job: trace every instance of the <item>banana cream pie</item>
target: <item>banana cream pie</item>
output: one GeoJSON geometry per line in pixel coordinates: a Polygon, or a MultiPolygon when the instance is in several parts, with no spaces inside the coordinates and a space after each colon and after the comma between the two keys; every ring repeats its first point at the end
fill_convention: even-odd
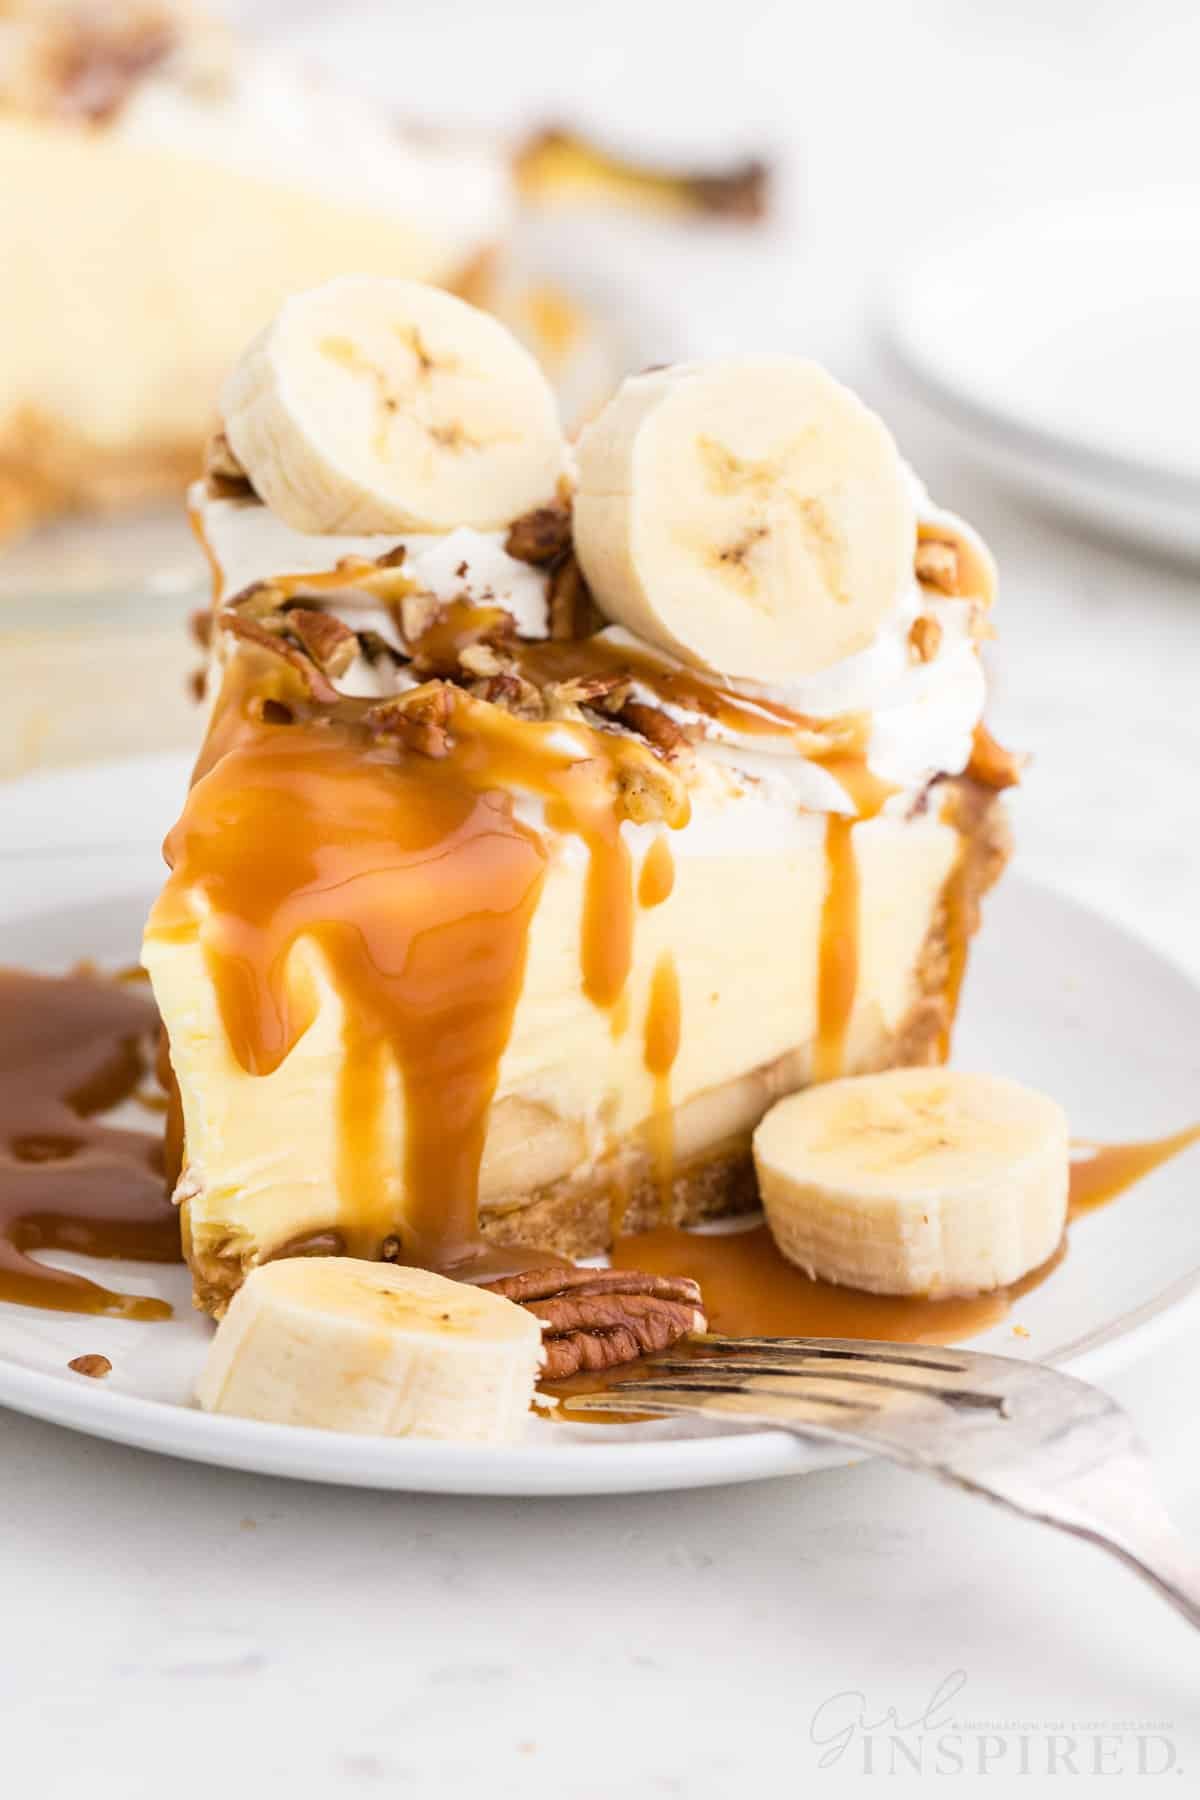
{"type": "Polygon", "coordinates": [[[495,250],[510,231],[514,179],[504,144],[404,131],[372,103],[310,79],[279,55],[232,42],[225,28],[175,0],[0,0],[0,374],[0,537],[59,511],[134,501],[184,489],[211,429],[218,383],[250,335],[265,324],[287,293],[350,268],[435,281],[486,299],[495,250]]]}
{"type": "Polygon", "coordinates": [[[656,371],[630,379],[572,450],[563,440],[543,374],[496,320],[442,291],[406,281],[354,277],[292,298],[246,353],[224,388],[221,431],[192,505],[215,575],[211,724],[191,791],[166,847],[171,874],[148,922],[144,947],[177,1084],[178,1197],[198,1304],[219,1315],[253,1267],[291,1253],[336,1253],[482,1276],[604,1250],[621,1232],[738,1212],[757,1204],[750,1138],[772,1103],[819,1080],[943,1058],[980,897],[1004,865],[1007,838],[996,794],[1015,772],[981,727],[993,565],[977,536],[927,499],[880,420],[818,366],[790,356],[749,356],[656,371]]]}

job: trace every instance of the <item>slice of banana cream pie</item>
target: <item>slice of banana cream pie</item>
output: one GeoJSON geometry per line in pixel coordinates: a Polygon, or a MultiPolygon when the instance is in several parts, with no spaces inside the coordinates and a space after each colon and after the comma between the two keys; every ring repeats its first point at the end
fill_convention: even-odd
{"type": "Polygon", "coordinates": [[[444,292],[408,281],[351,277],[292,298],[244,356],[224,387],[223,427],[192,503],[215,573],[211,727],[183,813],[166,844],[171,873],[147,925],[144,953],[165,1026],[178,1097],[178,1194],[198,1304],[220,1314],[250,1268],[284,1254],[341,1252],[479,1276],[603,1250],[619,1232],[737,1212],[756,1204],[750,1137],[772,1102],[819,1079],[943,1058],[980,898],[1005,863],[1006,835],[997,793],[1015,772],[981,727],[993,564],[977,536],[927,500],[880,420],[818,366],[790,356],[749,356],[659,370],[630,379],[572,450],[563,440],[543,374],[497,321],[444,292]]]}

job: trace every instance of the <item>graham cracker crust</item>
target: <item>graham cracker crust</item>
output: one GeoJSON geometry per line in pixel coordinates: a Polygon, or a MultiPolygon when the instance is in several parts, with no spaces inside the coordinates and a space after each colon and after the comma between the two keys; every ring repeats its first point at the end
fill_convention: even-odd
{"type": "Polygon", "coordinates": [[[97,444],[52,416],[26,410],[9,420],[0,437],[0,542],[61,516],[86,512],[107,513],[181,495],[201,464],[203,433],[192,440],[117,448],[97,444]]]}

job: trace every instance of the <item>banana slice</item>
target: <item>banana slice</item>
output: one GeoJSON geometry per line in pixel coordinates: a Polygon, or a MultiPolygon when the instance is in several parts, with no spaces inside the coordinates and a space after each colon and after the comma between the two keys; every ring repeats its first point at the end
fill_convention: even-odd
{"type": "Polygon", "coordinates": [[[813,362],[786,356],[745,356],[657,370],[630,379],[580,437],[574,524],[576,554],[598,604],[609,617],[686,661],[732,676],[779,680],[809,676],[870,644],[884,616],[913,581],[917,518],[911,483],[887,428],[856,397],[813,362]]]}
{"type": "Polygon", "coordinates": [[[754,1154],[767,1221],[781,1253],[815,1277],[877,1293],[967,1296],[1010,1284],[1052,1256],[1065,1226],[1069,1170],[1067,1117],[1055,1102],[1008,1079],[921,1067],[833,1081],[785,1099],[770,1111],[754,1135],[754,1154]]]}
{"type": "Polygon", "coordinates": [[[553,497],[567,459],[553,394],[535,360],[497,320],[442,290],[402,279],[346,277],[292,297],[232,370],[222,396],[223,428],[234,455],[267,505],[289,525],[303,532],[361,534],[390,531],[439,531],[461,526],[495,530],[553,497]]]}
{"type": "Polygon", "coordinates": [[[426,1271],[340,1257],[301,1257],[264,1264],[250,1273],[219,1326],[196,1391],[203,1409],[255,1419],[358,1433],[503,1443],[517,1440],[524,1426],[543,1353],[540,1323],[531,1313],[507,1299],[426,1271]]]}

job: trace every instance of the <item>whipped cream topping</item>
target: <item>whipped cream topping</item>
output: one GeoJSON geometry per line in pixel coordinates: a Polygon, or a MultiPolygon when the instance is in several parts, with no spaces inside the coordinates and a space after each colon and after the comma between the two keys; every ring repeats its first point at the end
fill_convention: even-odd
{"type": "MultiPolygon", "coordinates": [[[[915,584],[868,648],[802,681],[779,688],[720,677],[720,685],[743,702],[767,701],[821,721],[849,713],[869,717],[867,763],[872,774],[901,792],[887,803],[889,810],[904,810],[909,796],[938,774],[959,775],[970,759],[974,730],[983,715],[987,686],[972,631],[972,603],[926,598],[915,584]],[[914,661],[908,638],[912,622],[924,611],[942,627],[938,653],[928,662],[914,661]]],[[[635,683],[635,698],[664,710],[679,723],[704,732],[697,754],[708,761],[741,771],[807,810],[853,812],[855,807],[843,787],[828,770],[800,754],[785,733],[747,735],[685,707],[658,699],[650,688],[635,683]]],[[[682,667],[660,651],[650,649],[621,628],[609,628],[602,636],[656,658],[667,668],[682,667]]]]}
{"type": "MultiPolygon", "coordinates": [[[[782,686],[723,677],[711,678],[746,707],[762,702],[820,721],[853,714],[868,720],[866,763],[872,775],[897,790],[883,810],[902,817],[930,779],[963,772],[971,756],[974,730],[985,710],[986,682],[973,631],[975,603],[929,595],[913,580],[904,588],[870,646],[812,676],[782,686]],[[936,653],[928,662],[914,659],[909,632],[922,613],[934,619],[941,631],[936,653]]],[[[441,602],[460,597],[510,610],[522,638],[543,640],[548,634],[548,580],[544,570],[510,557],[504,548],[506,534],[462,528],[444,535],[327,536],[298,533],[253,498],[212,498],[200,483],[191,496],[209,546],[223,573],[225,599],[258,579],[327,571],[345,557],[377,558],[400,543],[405,546],[404,574],[441,602]]],[[[648,684],[635,681],[633,697],[668,714],[697,738],[694,800],[714,829],[735,831],[739,847],[779,828],[780,809],[803,814],[854,813],[855,803],[835,774],[800,751],[784,726],[751,734],[659,696],[648,684]]],[[[343,693],[364,698],[396,693],[414,683],[404,666],[382,668],[359,656],[337,683],[343,693]]],[[[378,610],[356,605],[350,590],[333,608],[351,629],[373,628],[399,648],[393,628],[378,610]]],[[[675,670],[684,665],[620,627],[611,625],[600,637],[675,670]]],[[[938,518],[921,489],[923,518],[938,518]]]]}
{"type": "Polygon", "coordinates": [[[479,252],[506,237],[514,208],[510,172],[501,146],[484,140],[405,134],[372,100],[320,83],[276,53],[238,47],[219,83],[188,82],[171,60],[138,81],[110,127],[112,136],[213,162],[255,177],[310,192],[334,203],[408,224],[430,241],[430,280],[451,276],[479,252]]]}
{"type": "MultiPolygon", "coordinates": [[[[200,482],[193,487],[190,501],[210,550],[223,575],[222,599],[229,599],[251,583],[287,574],[314,574],[329,570],[347,556],[375,559],[401,545],[405,547],[404,574],[441,602],[464,596],[477,605],[501,605],[512,614],[521,637],[543,639],[548,633],[547,576],[543,570],[509,556],[504,548],[506,533],[461,528],[445,534],[341,536],[305,534],[287,525],[254,498],[213,499],[200,482]]],[[[351,618],[352,608],[337,608],[351,628],[370,622],[379,630],[378,619],[351,618]]]]}

